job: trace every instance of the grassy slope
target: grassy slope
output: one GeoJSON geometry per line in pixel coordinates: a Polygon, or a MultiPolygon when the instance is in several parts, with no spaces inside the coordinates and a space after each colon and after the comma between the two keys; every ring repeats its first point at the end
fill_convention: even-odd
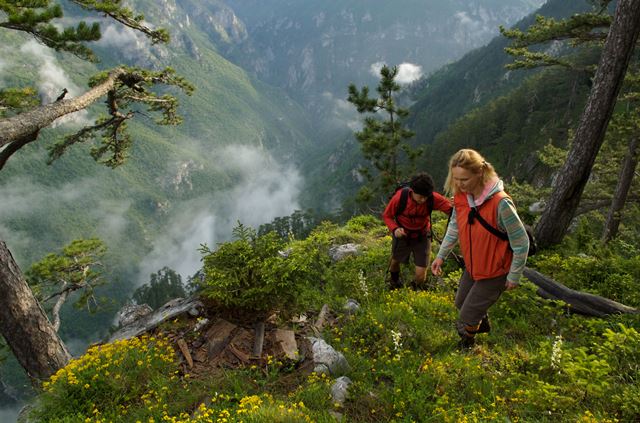
{"type": "MultiPolygon", "coordinates": [[[[470,351],[456,350],[454,290],[460,272],[450,263],[444,278],[427,291],[416,292],[406,289],[388,292],[384,285],[384,268],[390,244],[384,226],[369,217],[358,217],[343,227],[324,226],[314,247],[324,251],[333,243],[355,242],[363,246],[361,253],[325,268],[322,287],[312,286],[316,313],[322,303],[328,303],[335,312],[335,322],[324,330],[323,339],[344,354],[351,366],[346,375],[352,380],[347,401],[341,404],[332,402],[330,392],[336,376],[312,373],[310,368],[275,357],[222,372],[224,376],[200,374],[193,378],[182,373],[170,347],[161,343],[142,356],[148,366],[135,365],[141,354],[140,342],[131,341],[97,350],[60,372],[43,399],[43,416],[80,419],[92,414],[115,421],[161,419],[163,411],[183,422],[207,421],[207,416],[245,422],[288,421],[334,422],[331,412],[342,413],[348,421],[361,422],[379,421],[490,422],[515,421],[538,422],[595,422],[636,421],[640,416],[640,397],[638,389],[640,338],[640,321],[637,315],[596,319],[568,314],[565,304],[546,301],[536,295],[534,285],[524,282],[518,290],[506,293],[491,310],[493,331],[479,337],[477,345],[470,351]],[[360,301],[361,309],[352,316],[341,311],[347,297],[360,301]],[[112,351],[127,351],[125,361],[118,363],[119,352],[109,356],[112,351]],[[76,401],[73,406],[59,399],[73,394],[76,401]],[[122,375],[117,385],[109,381],[114,374],[122,375]],[[79,383],[69,383],[72,374],[79,383]]],[[[572,255],[569,243],[559,252],[536,257],[535,264],[561,257],[551,270],[587,257],[572,255]]],[[[183,331],[191,325],[183,319],[168,324],[167,331],[183,331]]],[[[637,256],[627,263],[629,275],[640,269],[637,256]]],[[[303,332],[305,328],[282,319],[278,325],[303,332]]],[[[625,302],[640,306],[640,297],[631,291],[625,302]]],[[[577,271],[585,276],[594,271],[594,263],[577,271]]],[[[619,279],[608,287],[619,291],[626,284],[619,279]]],[[[612,268],[596,255],[589,258],[612,268]]],[[[287,310],[282,315],[290,315],[303,310],[287,310]]],[[[572,281],[553,273],[570,286],[572,281]]],[[[314,321],[315,312],[308,319],[314,321]]]]}

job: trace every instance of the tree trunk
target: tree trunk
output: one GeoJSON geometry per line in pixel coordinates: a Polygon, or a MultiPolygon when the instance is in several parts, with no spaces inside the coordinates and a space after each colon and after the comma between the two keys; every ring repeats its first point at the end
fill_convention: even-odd
{"type": "Polygon", "coordinates": [[[614,314],[638,314],[640,311],[636,309],[600,296],[573,290],[554,280],[538,272],[527,267],[524,271],[524,276],[532,282],[538,287],[538,294],[546,299],[561,300],[567,303],[571,307],[571,311],[588,316],[603,317],[614,314]]]}
{"type": "Polygon", "coordinates": [[[617,236],[619,226],[621,219],[621,213],[626,203],[628,195],[637,165],[639,157],[638,154],[638,136],[633,136],[630,141],[627,153],[624,159],[620,172],[613,199],[606,220],[602,237],[602,241],[606,243],[617,236]]]}
{"type": "Polygon", "coordinates": [[[587,182],[596,157],[604,140],[604,136],[640,30],[640,0],[618,0],[613,21],[609,31],[595,76],[592,89],[575,135],[575,138],[566,162],[557,179],[547,205],[536,228],[536,237],[540,246],[545,247],[559,243],[565,234],[578,207],[582,193],[587,182]]]}
{"type": "Polygon", "coordinates": [[[12,255],[4,242],[0,240],[0,291],[2,295],[0,302],[0,332],[21,365],[34,382],[46,379],[68,363],[71,357],[63,342],[58,336],[42,308],[33,295],[12,255]]]}

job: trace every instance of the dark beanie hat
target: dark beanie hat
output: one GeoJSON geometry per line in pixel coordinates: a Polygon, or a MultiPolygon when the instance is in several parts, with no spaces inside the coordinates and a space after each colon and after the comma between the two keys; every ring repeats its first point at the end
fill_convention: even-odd
{"type": "Polygon", "coordinates": [[[434,188],[434,183],[431,176],[428,174],[423,172],[414,176],[411,180],[409,185],[412,190],[417,194],[425,196],[431,196],[434,188]]]}

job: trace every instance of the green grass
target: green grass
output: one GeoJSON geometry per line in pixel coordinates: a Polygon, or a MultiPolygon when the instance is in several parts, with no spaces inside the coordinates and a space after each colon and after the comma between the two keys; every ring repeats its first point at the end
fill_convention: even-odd
{"type": "MultiPolygon", "coordinates": [[[[164,360],[165,355],[148,350],[149,366],[144,368],[146,385],[139,386],[140,374],[124,371],[130,360],[139,360],[136,350],[117,365],[108,360],[96,361],[96,349],[79,359],[85,364],[81,380],[69,387],[69,378],[55,377],[40,398],[39,416],[45,421],[80,421],[75,419],[126,421],[134,417],[143,421],[164,419],[161,409],[167,412],[166,421],[201,421],[264,422],[333,421],[332,413],[339,413],[352,422],[398,421],[445,422],[632,422],[640,418],[639,378],[640,374],[640,317],[634,314],[600,319],[568,314],[565,303],[546,301],[537,295],[535,286],[525,280],[519,289],[505,293],[491,311],[493,332],[479,336],[475,347],[467,351],[458,350],[454,323],[458,314],[453,306],[454,290],[461,271],[453,269],[430,290],[417,292],[405,288],[390,292],[384,287],[384,258],[390,247],[385,228],[372,217],[359,217],[342,226],[323,224],[312,236],[332,243],[359,242],[362,253],[325,268],[322,288],[314,287],[315,311],[326,301],[336,313],[335,324],[326,328],[323,338],[346,357],[351,367],[347,375],[353,381],[345,404],[334,404],[329,393],[335,378],[300,369],[293,363],[268,357],[262,365],[250,365],[196,378],[177,372],[175,361],[164,360]],[[107,383],[104,367],[127,378],[117,385],[118,395],[105,388],[90,390],[107,383]],[[362,307],[355,315],[341,313],[345,298],[356,298],[362,307]],[[167,391],[166,395],[157,398],[155,393],[167,391]],[[68,398],[73,407],[65,409],[68,398]]],[[[61,374],[69,374],[79,367],[74,364],[61,374]]]]}

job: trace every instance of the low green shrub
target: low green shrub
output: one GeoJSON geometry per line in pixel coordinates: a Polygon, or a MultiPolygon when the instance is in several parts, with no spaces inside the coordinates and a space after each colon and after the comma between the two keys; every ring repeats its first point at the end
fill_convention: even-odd
{"type": "Polygon", "coordinates": [[[318,286],[329,260],[328,253],[328,238],[321,233],[313,234],[304,240],[285,242],[274,231],[258,237],[254,231],[241,227],[242,233],[236,241],[221,244],[217,250],[211,251],[206,246],[202,247],[205,277],[200,284],[201,295],[223,306],[264,313],[277,309],[294,313],[307,306],[313,296],[311,287],[318,286]]]}
{"type": "Polygon", "coordinates": [[[589,292],[632,306],[640,306],[640,292],[637,288],[637,282],[640,278],[640,256],[625,258],[619,256],[589,255],[564,256],[558,253],[548,253],[536,258],[535,266],[541,272],[573,289],[589,292]]]}

